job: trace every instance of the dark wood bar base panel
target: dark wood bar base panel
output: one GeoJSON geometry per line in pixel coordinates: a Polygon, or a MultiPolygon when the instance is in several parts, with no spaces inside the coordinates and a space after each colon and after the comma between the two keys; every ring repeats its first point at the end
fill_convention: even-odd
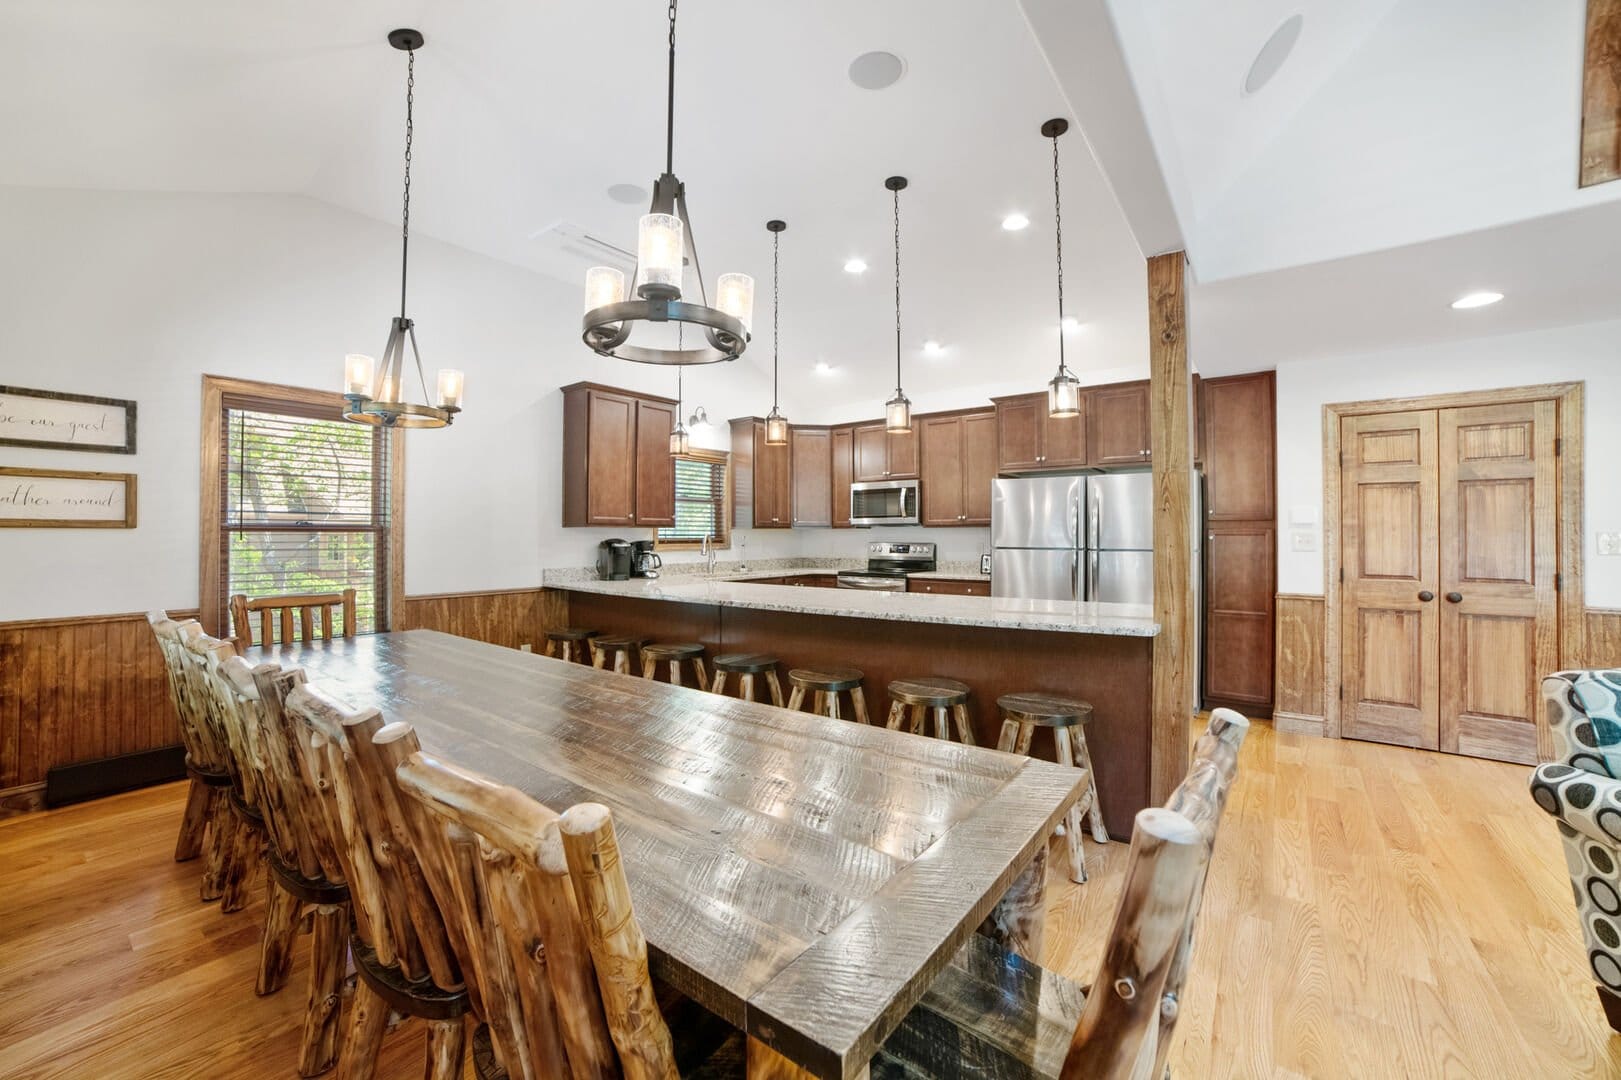
{"type": "MultiPolygon", "coordinates": [[[[1038,691],[1083,699],[1093,704],[1096,718],[1088,733],[1104,817],[1116,839],[1127,840],[1136,812],[1149,805],[1150,730],[1149,703],[1153,638],[997,629],[955,625],[807,615],[575,592],[569,595],[570,619],[609,634],[657,634],[666,639],[700,642],[714,655],[724,652],[770,652],[786,666],[857,665],[865,672],[868,697],[880,701],[889,681],[933,673],[964,682],[973,689],[969,705],[979,746],[995,746],[1001,723],[995,704],[1001,694],[1038,691]]],[[[1030,754],[1045,760],[1055,760],[1051,733],[1040,732],[1030,754]]]]}

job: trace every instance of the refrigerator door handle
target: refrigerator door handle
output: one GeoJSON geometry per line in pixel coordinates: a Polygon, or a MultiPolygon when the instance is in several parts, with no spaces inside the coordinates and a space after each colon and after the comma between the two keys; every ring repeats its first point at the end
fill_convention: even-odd
{"type": "Polygon", "coordinates": [[[1087,536],[1087,547],[1095,551],[1099,545],[1099,533],[1103,510],[1102,501],[1102,486],[1094,483],[1087,483],[1086,488],[1088,495],[1087,536]]]}
{"type": "Polygon", "coordinates": [[[1080,556],[1078,551],[1071,554],[1071,600],[1077,600],[1082,599],[1079,583],[1080,556]]]}
{"type": "Polygon", "coordinates": [[[1098,588],[1099,564],[1100,552],[1094,547],[1090,553],[1088,578],[1087,599],[1096,599],[1098,588]]]}

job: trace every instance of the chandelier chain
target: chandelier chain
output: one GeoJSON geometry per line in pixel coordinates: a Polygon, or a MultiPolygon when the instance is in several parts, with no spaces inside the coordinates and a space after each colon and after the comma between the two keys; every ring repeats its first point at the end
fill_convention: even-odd
{"type": "Polygon", "coordinates": [[[1059,322],[1060,372],[1066,372],[1064,348],[1064,294],[1062,242],[1061,198],[1058,137],[1055,133],[1052,137],[1055,205],[1055,226],[1056,250],[1057,287],[1059,322]]]}
{"type": "Polygon", "coordinates": [[[414,135],[414,62],[415,50],[408,51],[408,71],[406,105],[406,137],[405,142],[402,223],[402,248],[401,303],[400,318],[406,318],[406,292],[409,236],[412,150],[414,135]]]}
{"type": "Polygon", "coordinates": [[[773,232],[773,412],[777,409],[779,404],[778,391],[778,378],[780,323],[780,232],[773,232]]]}
{"type": "Polygon", "coordinates": [[[894,232],[894,267],[895,328],[896,344],[896,388],[898,394],[901,389],[901,282],[899,189],[892,191],[893,198],[894,232]]]}
{"type": "Polygon", "coordinates": [[[667,137],[666,174],[673,174],[673,143],[675,64],[675,38],[677,14],[677,0],[670,0],[668,7],[668,67],[667,90],[667,137]]]}

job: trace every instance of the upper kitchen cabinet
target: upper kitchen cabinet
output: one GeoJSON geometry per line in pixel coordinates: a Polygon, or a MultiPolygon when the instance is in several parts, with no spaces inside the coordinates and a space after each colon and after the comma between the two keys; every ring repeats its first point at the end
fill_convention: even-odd
{"type": "Polygon", "coordinates": [[[563,526],[653,526],[673,524],[674,502],[673,462],[668,454],[668,437],[677,407],[675,401],[589,383],[579,383],[564,387],[563,476],[563,526]]]}
{"type": "Polygon", "coordinates": [[[997,469],[996,446],[996,413],[990,409],[969,413],[917,417],[921,458],[921,524],[931,526],[990,525],[991,488],[997,469]]]}
{"type": "Polygon", "coordinates": [[[830,435],[831,451],[831,517],[833,528],[851,528],[851,510],[850,487],[854,477],[854,429],[850,427],[833,428],[830,435]]]}
{"type": "Polygon", "coordinates": [[[1045,392],[1034,393],[995,399],[996,468],[998,472],[1009,473],[1083,467],[1087,465],[1088,395],[1082,395],[1080,415],[1071,418],[1053,419],[1047,415],[1047,396],[1045,392]]]}
{"type": "MultiPolygon", "coordinates": [[[[794,426],[790,434],[790,468],[792,480],[792,522],[793,526],[830,527],[833,523],[831,430],[824,428],[803,428],[794,426]]],[[[848,501],[846,497],[846,516],[848,516],[848,501]]]]}
{"type": "Polygon", "coordinates": [[[1275,515],[1275,440],[1274,374],[1269,371],[1200,381],[1200,435],[1206,475],[1206,510],[1210,521],[1271,521],[1275,515]]]}
{"type": "Polygon", "coordinates": [[[1145,381],[1093,387],[1088,391],[1087,428],[1088,445],[1087,464],[1096,467],[1150,464],[1149,387],[1145,381]]]}
{"type": "Polygon", "coordinates": [[[793,523],[793,476],[790,446],[770,446],[765,442],[765,421],[757,416],[732,419],[731,425],[734,502],[734,526],[740,528],[791,528],[793,523]]]}
{"type": "Polygon", "coordinates": [[[858,482],[880,481],[890,479],[917,478],[919,474],[918,432],[916,428],[905,434],[889,434],[882,422],[856,426],[853,430],[854,446],[854,480],[858,482]]]}

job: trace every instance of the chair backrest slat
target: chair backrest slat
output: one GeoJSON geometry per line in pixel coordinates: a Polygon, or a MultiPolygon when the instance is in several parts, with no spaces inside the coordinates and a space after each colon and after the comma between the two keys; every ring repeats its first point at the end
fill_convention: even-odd
{"type": "Polygon", "coordinates": [[[240,651],[256,644],[262,646],[314,640],[318,638],[332,639],[335,635],[334,607],[342,613],[342,637],[354,637],[356,632],[356,589],[347,588],[339,592],[316,594],[294,594],[249,598],[244,593],[230,596],[229,606],[232,616],[232,630],[240,651]],[[253,624],[258,621],[258,642],[253,641],[253,624]]]}
{"type": "Polygon", "coordinates": [[[313,749],[303,725],[289,714],[285,708],[286,696],[308,680],[302,668],[284,669],[271,662],[252,669],[265,721],[267,752],[272,761],[272,771],[280,775],[301,837],[298,858],[298,871],[307,878],[341,885],[347,880],[338,856],[328,804],[319,786],[319,771],[312,763],[313,749]]]}

